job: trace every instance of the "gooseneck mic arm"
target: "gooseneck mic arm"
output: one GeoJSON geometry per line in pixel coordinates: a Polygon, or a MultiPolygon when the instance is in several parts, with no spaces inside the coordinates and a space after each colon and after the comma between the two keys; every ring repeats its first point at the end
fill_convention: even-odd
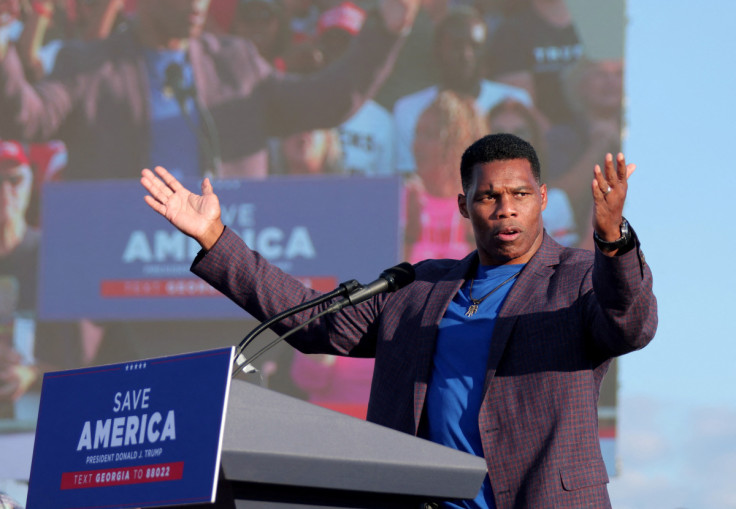
{"type": "Polygon", "coordinates": [[[261,324],[244,338],[239,345],[236,354],[236,361],[238,365],[231,376],[235,377],[242,370],[247,369],[254,370],[251,363],[282,340],[305,327],[315,320],[327,314],[336,312],[349,305],[355,305],[381,293],[395,291],[413,282],[415,278],[415,272],[413,266],[406,261],[382,272],[378,279],[367,285],[360,285],[354,280],[342,284],[336,290],[283,312],[261,324]],[[301,324],[274,340],[248,359],[243,354],[244,349],[252,342],[255,337],[272,324],[286,317],[323,303],[335,297],[339,297],[336,302],[301,324]]]}
{"type": "Polygon", "coordinates": [[[247,334],[238,345],[235,356],[238,366],[233,373],[234,376],[246,367],[251,361],[242,356],[243,352],[254,339],[265,330],[272,325],[288,317],[320,304],[336,297],[347,295],[361,287],[357,280],[351,280],[340,284],[335,290],[316,298],[284,311],[263,322],[247,334]]]}
{"type": "Polygon", "coordinates": [[[286,338],[302,329],[314,321],[329,313],[335,312],[328,308],[311,317],[306,321],[291,329],[284,334],[276,338],[259,350],[252,356],[246,360],[244,356],[240,355],[235,359],[238,364],[231,377],[234,377],[241,371],[245,369],[247,373],[250,370],[256,370],[252,367],[252,363],[277,344],[286,338]]]}

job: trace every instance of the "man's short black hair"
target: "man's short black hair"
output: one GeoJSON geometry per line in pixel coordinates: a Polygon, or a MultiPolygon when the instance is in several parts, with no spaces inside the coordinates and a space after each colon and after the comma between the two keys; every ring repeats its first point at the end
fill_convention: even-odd
{"type": "Polygon", "coordinates": [[[500,133],[485,136],[476,141],[466,149],[461,158],[461,180],[463,191],[466,192],[472,183],[474,165],[498,161],[517,159],[525,159],[529,161],[535,181],[541,184],[541,172],[539,160],[536,151],[530,143],[512,134],[500,133]]]}

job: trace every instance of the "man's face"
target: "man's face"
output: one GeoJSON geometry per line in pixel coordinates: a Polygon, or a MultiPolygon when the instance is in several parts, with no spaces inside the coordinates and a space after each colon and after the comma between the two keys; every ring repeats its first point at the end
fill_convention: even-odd
{"type": "Polygon", "coordinates": [[[159,37],[164,40],[169,39],[184,39],[192,37],[198,37],[202,32],[211,0],[145,0],[138,3],[140,15],[147,17],[149,22],[156,28],[159,37]]]}
{"type": "Polygon", "coordinates": [[[32,185],[32,173],[30,168],[26,165],[20,165],[13,161],[0,161],[0,225],[13,221],[24,219],[30,200],[32,185]]]}
{"type": "Polygon", "coordinates": [[[464,195],[458,195],[460,213],[471,221],[477,247],[482,265],[498,265],[527,263],[540,246],[543,238],[542,212],[547,205],[547,191],[545,185],[539,185],[534,178],[530,163],[525,159],[514,159],[478,164],[474,167],[472,182],[464,195]]]}
{"type": "Polygon", "coordinates": [[[441,72],[446,83],[453,84],[458,83],[452,88],[461,88],[477,78],[479,74],[479,60],[486,34],[485,25],[479,21],[465,20],[446,27],[440,36],[436,50],[441,72]]]}

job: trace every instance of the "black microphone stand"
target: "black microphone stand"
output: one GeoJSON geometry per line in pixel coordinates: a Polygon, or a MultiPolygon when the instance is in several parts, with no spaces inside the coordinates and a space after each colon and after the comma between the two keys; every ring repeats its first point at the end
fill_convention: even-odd
{"type": "Polygon", "coordinates": [[[414,281],[415,275],[413,266],[405,261],[396,266],[383,271],[377,280],[367,285],[363,285],[354,280],[343,283],[336,289],[331,292],[287,310],[262,323],[247,335],[238,346],[236,357],[237,367],[232,374],[233,378],[241,371],[249,366],[256,370],[251,364],[256,359],[283,339],[300,330],[313,321],[329,313],[336,313],[346,306],[355,305],[379,293],[395,291],[414,281]],[[322,303],[330,299],[340,296],[344,297],[337,301],[303,323],[293,328],[260,350],[250,359],[245,358],[242,353],[258,334],[277,321],[322,303]]]}
{"type": "MultiPolygon", "coordinates": [[[[246,335],[238,345],[235,356],[237,363],[245,350],[259,334],[275,323],[283,319],[320,304],[336,297],[349,295],[352,292],[362,286],[357,280],[351,280],[340,284],[335,290],[316,298],[284,311],[261,323],[246,335]]],[[[234,377],[254,360],[281,340],[283,336],[266,346],[267,347],[257,352],[255,357],[250,359],[244,358],[233,372],[231,377],[234,377]]],[[[324,311],[285,335],[290,335],[317,318],[331,312],[335,312],[330,308],[324,311]]]]}

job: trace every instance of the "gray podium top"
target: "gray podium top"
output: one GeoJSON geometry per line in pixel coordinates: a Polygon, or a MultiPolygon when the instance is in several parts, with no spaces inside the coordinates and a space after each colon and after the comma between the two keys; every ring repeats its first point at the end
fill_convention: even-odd
{"type": "Polygon", "coordinates": [[[237,481],[367,492],[372,492],[440,498],[472,498],[476,496],[486,473],[485,461],[481,458],[451,449],[438,444],[320,407],[240,380],[233,380],[231,384],[221,462],[226,478],[237,481]]]}

